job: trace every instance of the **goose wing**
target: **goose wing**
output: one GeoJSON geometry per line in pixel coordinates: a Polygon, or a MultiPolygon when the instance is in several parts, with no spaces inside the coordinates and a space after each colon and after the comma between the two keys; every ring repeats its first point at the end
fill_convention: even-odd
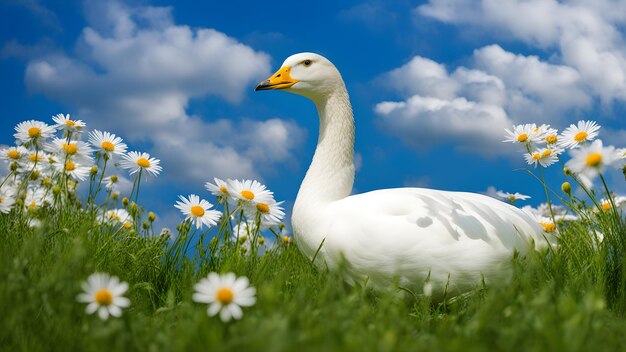
{"type": "Polygon", "coordinates": [[[351,196],[335,202],[327,210],[328,222],[325,230],[328,247],[333,249],[335,253],[325,253],[325,257],[340,260],[342,256],[365,276],[387,278],[398,275],[409,280],[429,276],[436,280],[445,281],[449,274],[456,282],[464,280],[475,283],[480,276],[501,273],[503,263],[508,264],[514,251],[524,252],[533,244],[539,246],[547,244],[545,235],[538,223],[522,210],[487,196],[471,193],[449,192],[417,188],[402,188],[381,190],[351,196]]]}

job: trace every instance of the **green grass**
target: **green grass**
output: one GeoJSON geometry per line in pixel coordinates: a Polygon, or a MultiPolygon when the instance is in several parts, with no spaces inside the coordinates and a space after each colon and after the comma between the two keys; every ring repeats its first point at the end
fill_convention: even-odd
{"type": "Polygon", "coordinates": [[[165,238],[145,238],[126,231],[114,231],[96,223],[91,213],[68,207],[61,214],[50,209],[45,215],[42,229],[32,229],[24,224],[20,213],[0,214],[0,345],[2,350],[17,351],[79,350],[85,351],[137,350],[158,351],[192,350],[231,351],[440,351],[447,350],[470,351],[585,351],[622,351],[626,345],[626,320],[624,316],[624,280],[621,238],[625,236],[623,224],[602,215],[595,219],[610,241],[595,250],[586,226],[576,222],[561,228],[559,249],[544,253],[534,252],[525,257],[513,258],[513,277],[509,283],[479,289],[464,297],[434,304],[415,287],[412,293],[394,287],[384,292],[373,292],[367,288],[347,285],[339,273],[316,269],[294,246],[277,246],[260,256],[246,255],[231,245],[222,246],[219,260],[186,259],[181,265],[172,265],[167,262],[168,242],[165,238]],[[227,323],[206,314],[206,306],[192,302],[193,285],[210,271],[229,272],[248,276],[257,290],[257,305],[244,309],[243,320],[227,323]],[[84,312],[85,305],[76,301],[81,282],[95,271],[107,272],[129,282],[130,288],[126,295],[132,302],[121,318],[104,321],[84,312]]]}

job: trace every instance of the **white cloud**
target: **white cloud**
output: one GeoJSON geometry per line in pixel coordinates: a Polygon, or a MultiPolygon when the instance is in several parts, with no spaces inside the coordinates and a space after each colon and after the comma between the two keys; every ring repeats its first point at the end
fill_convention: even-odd
{"type": "Polygon", "coordinates": [[[175,24],[169,7],[131,7],[118,2],[86,2],[86,15],[89,26],[84,28],[77,42],[75,55],[55,53],[32,60],[28,63],[25,76],[26,83],[31,91],[38,92],[75,108],[80,118],[86,120],[91,127],[109,130],[133,141],[147,141],[155,157],[162,159],[166,175],[181,180],[206,180],[212,177],[259,177],[259,171],[267,169],[269,164],[294,160],[293,152],[302,139],[303,132],[296,123],[275,118],[265,121],[241,120],[235,122],[224,119],[208,122],[186,112],[191,99],[212,96],[235,104],[242,101],[246,89],[270,73],[270,56],[257,51],[214,29],[201,28],[197,29],[175,24]]]}
{"type": "Polygon", "coordinates": [[[406,101],[396,102],[383,102],[378,104],[375,109],[378,116],[378,123],[386,130],[401,138],[404,142],[415,149],[420,150],[453,140],[458,150],[478,151],[484,156],[492,156],[506,152],[506,148],[493,148],[497,143],[501,143],[503,130],[510,127],[511,123],[503,109],[496,106],[469,101],[464,98],[456,98],[449,100],[415,95],[406,101]]]}
{"type": "MultiPolygon", "coordinates": [[[[607,107],[614,101],[626,101],[626,48],[623,29],[626,24],[626,1],[590,0],[569,1],[541,0],[432,0],[427,4],[416,7],[415,15],[431,17],[446,23],[481,28],[492,37],[504,40],[520,41],[547,53],[549,61],[543,60],[538,56],[512,53],[495,44],[476,49],[466,65],[450,71],[443,65],[418,55],[406,64],[384,75],[384,82],[390,82],[393,89],[401,93],[403,100],[382,102],[375,107],[379,124],[417,150],[437,144],[448,143],[465,150],[494,155],[511,153],[513,149],[503,147],[501,143],[504,128],[514,124],[531,122],[552,124],[556,128],[571,124],[571,115],[591,110],[599,100],[607,107]]],[[[621,132],[607,131],[607,139],[618,140],[621,132]]]]}
{"type": "Polygon", "coordinates": [[[474,62],[476,67],[502,80],[506,84],[508,98],[505,104],[508,112],[514,116],[529,116],[532,119],[549,117],[553,119],[569,109],[589,107],[593,101],[583,85],[580,75],[577,70],[567,66],[550,64],[542,61],[536,56],[526,56],[505,51],[499,45],[490,45],[474,51],[474,62]]]}
{"type": "Polygon", "coordinates": [[[558,49],[556,58],[579,72],[582,80],[605,103],[610,103],[614,100],[626,100],[626,48],[623,28],[626,24],[626,1],[600,0],[559,1],[553,0],[483,0],[479,2],[466,0],[431,0],[428,4],[419,6],[416,10],[418,14],[434,18],[447,23],[462,25],[469,25],[484,29],[494,36],[507,36],[544,50],[558,49]]]}

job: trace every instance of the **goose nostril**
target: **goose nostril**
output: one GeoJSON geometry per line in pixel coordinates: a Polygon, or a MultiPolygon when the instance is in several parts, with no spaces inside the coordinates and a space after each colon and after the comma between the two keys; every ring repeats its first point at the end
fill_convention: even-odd
{"type": "Polygon", "coordinates": [[[277,74],[279,75],[276,75],[276,79],[277,78],[281,77],[281,74],[277,74]]]}

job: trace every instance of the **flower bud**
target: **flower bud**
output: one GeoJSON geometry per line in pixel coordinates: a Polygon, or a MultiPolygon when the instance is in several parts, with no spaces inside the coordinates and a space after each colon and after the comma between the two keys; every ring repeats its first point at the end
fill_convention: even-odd
{"type": "Polygon", "coordinates": [[[130,202],[128,198],[126,197],[125,197],[122,199],[122,203],[125,207],[129,205],[130,202]]]}
{"type": "Polygon", "coordinates": [[[567,194],[570,195],[571,193],[571,184],[568,182],[563,182],[561,186],[562,191],[567,194]]]}
{"type": "Polygon", "coordinates": [[[571,170],[569,168],[565,167],[563,170],[564,174],[568,176],[571,176],[572,174],[571,170]]]}
{"type": "Polygon", "coordinates": [[[150,224],[149,226],[148,222],[144,221],[142,223],[142,227],[145,231],[146,230],[150,228],[150,224]]]}
{"type": "Polygon", "coordinates": [[[260,236],[258,239],[258,244],[262,246],[263,244],[264,246],[265,238],[262,236],[260,236]]]}
{"type": "Polygon", "coordinates": [[[12,162],[10,165],[10,170],[14,172],[15,171],[16,171],[18,167],[18,163],[16,162],[12,162]]]}
{"type": "Polygon", "coordinates": [[[52,179],[50,177],[46,177],[42,179],[41,184],[42,186],[47,187],[51,185],[52,183],[52,179]]]}
{"type": "Polygon", "coordinates": [[[149,212],[148,215],[148,221],[151,223],[155,221],[156,217],[155,213],[153,212],[149,212]]]}
{"type": "Polygon", "coordinates": [[[114,192],[111,194],[111,198],[114,200],[118,200],[120,193],[118,192],[114,192]]]}
{"type": "Polygon", "coordinates": [[[215,247],[219,243],[219,239],[217,237],[213,237],[210,242],[210,247],[215,247]]]}
{"type": "Polygon", "coordinates": [[[130,205],[130,209],[129,210],[131,214],[137,214],[138,209],[138,205],[134,202],[133,201],[130,205]]]}
{"type": "Polygon", "coordinates": [[[53,194],[57,195],[59,194],[61,190],[60,186],[56,185],[52,187],[52,190],[53,194]]]}
{"type": "Polygon", "coordinates": [[[95,165],[94,164],[91,168],[90,173],[92,176],[98,175],[97,174],[99,170],[97,166],[95,165]]]}
{"type": "Polygon", "coordinates": [[[115,175],[111,175],[110,177],[110,181],[113,183],[117,183],[118,181],[118,177],[115,175]]]}
{"type": "Polygon", "coordinates": [[[35,180],[37,180],[40,176],[40,172],[37,170],[33,170],[33,171],[30,176],[30,179],[34,181],[35,180]]]}

